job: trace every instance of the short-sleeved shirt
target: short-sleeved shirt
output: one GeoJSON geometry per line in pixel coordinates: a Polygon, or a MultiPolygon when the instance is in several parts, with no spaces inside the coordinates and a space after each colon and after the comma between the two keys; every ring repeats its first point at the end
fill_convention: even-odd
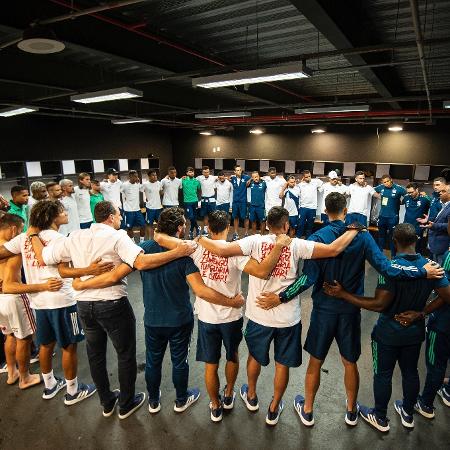
{"type": "Polygon", "coordinates": [[[102,193],[97,193],[99,194],[91,194],[90,202],[91,210],[92,215],[94,220],[93,220],[95,223],[95,217],[94,212],[96,204],[100,202],[104,201],[104,197],[102,193]]]}
{"type": "Polygon", "coordinates": [[[371,200],[376,191],[371,185],[361,186],[357,183],[352,183],[348,188],[348,192],[350,196],[350,200],[348,210],[348,214],[355,213],[360,214],[369,217],[369,212],[371,204],[371,200]]]}
{"type": "MultiPolygon", "coordinates": [[[[145,310],[144,315],[144,325],[154,327],[176,327],[181,326],[193,320],[193,311],[190,299],[189,286],[185,278],[192,273],[199,272],[198,268],[190,257],[184,257],[168,263],[155,269],[145,270],[140,272],[143,286],[143,298],[145,310]]],[[[146,254],[153,254],[168,251],[154,241],[150,240],[139,244],[146,254]]]]}
{"type": "MultiPolygon", "coordinates": [[[[196,250],[191,256],[195,264],[199,269],[204,282],[208,286],[226,296],[231,298],[238,294],[241,290],[241,278],[242,272],[250,258],[246,256],[226,257],[218,256],[210,252],[201,246],[198,246],[196,250]]],[[[242,318],[242,308],[233,308],[220,305],[216,305],[196,297],[195,310],[200,321],[214,324],[231,322],[242,318]]]]}
{"type": "MultiPolygon", "coordinates": [[[[268,280],[263,280],[250,275],[247,301],[245,315],[251,320],[263,326],[280,328],[293,326],[300,322],[300,304],[298,296],[288,303],[284,303],[267,311],[258,307],[256,303],[258,297],[262,291],[278,293],[295,281],[297,272],[298,264],[300,259],[310,259],[312,255],[315,243],[300,239],[294,238],[289,247],[284,247],[279,259],[268,280]]],[[[269,254],[275,244],[276,236],[272,234],[268,235],[253,235],[237,241],[244,255],[253,257],[260,263],[269,254]]]]}
{"type": "Polygon", "coordinates": [[[121,190],[123,201],[123,207],[124,211],[131,212],[135,212],[140,210],[140,198],[139,194],[141,191],[141,183],[130,183],[129,181],[125,181],[122,185],[120,190],[121,190]]]}
{"type": "Polygon", "coordinates": [[[403,202],[405,206],[405,213],[404,222],[416,226],[418,225],[417,218],[420,218],[428,212],[430,205],[430,200],[425,196],[419,195],[415,198],[408,194],[403,198],[403,202]]]}
{"type": "Polygon", "coordinates": [[[142,184],[141,191],[144,192],[146,199],[146,208],[151,209],[160,209],[162,208],[160,192],[161,190],[161,183],[162,182],[158,181],[153,182],[147,181],[142,184]]]}
{"type": "Polygon", "coordinates": [[[288,212],[290,217],[298,216],[298,212],[300,195],[300,190],[298,186],[295,186],[292,188],[289,187],[285,192],[284,197],[284,207],[288,212]]]}
{"type": "Polygon", "coordinates": [[[63,196],[60,201],[63,205],[68,216],[68,223],[60,226],[58,232],[66,236],[72,232],[80,229],[80,224],[77,203],[72,194],[67,196],[63,196]]]}
{"type": "Polygon", "coordinates": [[[82,188],[78,186],[75,186],[73,196],[76,200],[79,217],[79,223],[88,223],[93,221],[93,217],[91,212],[90,203],[90,194],[89,189],[82,188]]]}
{"type": "Polygon", "coordinates": [[[268,210],[274,206],[281,206],[283,200],[279,197],[281,190],[284,186],[286,184],[286,180],[282,177],[276,176],[273,180],[270,176],[266,176],[262,178],[265,182],[267,187],[266,194],[266,209],[268,210]]]}
{"type": "Polygon", "coordinates": [[[164,206],[178,206],[179,202],[178,198],[179,192],[182,186],[182,181],[177,177],[173,179],[169,178],[165,178],[161,180],[161,185],[163,192],[163,198],[162,202],[164,206]]]}
{"type": "Polygon", "coordinates": [[[322,180],[315,178],[308,183],[303,181],[299,183],[300,193],[300,207],[311,209],[317,209],[318,201],[318,190],[323,184],[322,180]]]}
{"type": "MultiPolygon", "coordinates": [[[[407,281],[390,279],[380,276],[378,282],[377,289],[389,291],[394,297],[392,302],[387,309],[380,314],[373,331],[373,335],[375,339],[387,345],[398,346],[418,344],[424,340],[425,336],[425,325],[424,321],[417,321],[408,327],[404,327],[394,319],[395,315],[409,310],[418,311],[423,311],[429,296],[434,289],[448,286],[449,283],[446,277],[439,279],[419,279],[407,281]]],[[[419,254],[397,254],[394,261],[400,264],[418,267],[422,267],[430,261],[419,254]]]]}
{"type": "Polygon", "coordinates": [[[198,192],[201,188],[201,185],[198,179],[193,177],[187,177],[182,179],[183,199],[184,203],[197,203],[199,199],[198,198],[198,192]]]}
{"type": "Polygon", "coordinates": [[[29,209],[28,205],[16,205],[11,199],[9,203],[10,206],[8,212],[9,213],[15,215],[16,215],[22,218],[24,222],[24,227],[23,231],[25,232],[28,228],[29,222],[29,209]]]}
{"type": "Polygon", "coordinates": [[[264,207],[265,205],[265,195],[267,188],[267,187],[266,183],[262,180],[261,180],[257,183],[253,181],[252,181],[249,186],[251,194],[251,206],[260,207],[264,207]]]}
{"type": "Polygon", "coordinates": [[[205,175],[201,175],[197,177],[197,179],[201,185],[202,197],[211,198],[215,196],[215,191],[217,176],[210,175],[207,177],[203,176],[205,175]]]}
{"type": "Polygon", "coordinates": [[[348,188],[347,186],[342,184],[332,185],[331,183],[327,182],[322,185],[319,189],[319,190],[322,194],[321,202],[320,206],[320,210],[323,214],[325,211],[325,199],[327,195],[333,192],[337,192],[342,194],[344,195],[348,194],[348,188]]]}
{"type": "Polygon", "coordinates": [[[389,189],[382,184],[375,187],[375,191],[381,195],[381,204],[380,217],[384,217],[389,218],[393,217],[398,216],[399,212],[401,197],[405,196],[407,193],[406,189],[402,186],[397,184],[393,184],[389,189]]]}
{"type": "Polygon", "coordinates": [[[121,208],[120,187],[121,189],[122,182],[121,180],[117,180],[113,183],[108,180],[107,182],[101,182],[100,184],[105,201],[109,201],[113,203],[116,207],[121,208]]]}
{"type": "Polygon", "coordinates": [[[250,177],[246,174],[242,174],[241,179],[234,175],[230,177],[230,182],[232,183],[233,191],[233,203],[247,203],[247,188],[246,184],[249,179],[250,181],[250,177]]]}
{"type": "Polygon", "coordinates": [[[215,185],[215,187],[217,191],[217,195],[216,202],[217,200],[217,205],[228,204],[226,203],[231,203],[232,197],[232,192],[233,190],[232,185],[229,180],[225,179],[223,183],[222,181],[216,180],[215,185]]]}

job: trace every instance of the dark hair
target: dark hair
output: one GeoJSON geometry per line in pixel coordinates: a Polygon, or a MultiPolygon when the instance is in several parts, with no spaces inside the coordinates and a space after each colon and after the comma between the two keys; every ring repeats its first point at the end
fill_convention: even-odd
{"type": "Polygon", "coordinates": [[[167,170],[170,171],[175,170],[177,169],[173,166],[170,166],[170,168],[169,166],[167,170]]]}
{"type": "Polygon", "coordinates": [[[285,223],[289,220],[289,212],[284,208],[280,206],[273,206],[269,211],[267,217],[267,223],[269,227],[278,229],[283,227],[285,223]]]}
{"type": "Polygon", "coordinates": [[[112,202],[108,201],[102,201],[97,203],[94,209],[94,217],[96,222],[99,223],[105,222],[109,217],[110,215],[114,215],[116,213],[116,209],[112,202]]]}
{"type": "Polygon", "coordinates": [[[48,182],[46,185],[46,188],[47,190],[57,185],[58,185],[60,184],[54,181],[50,181],[52,182],[48,182]]]}
{"type": "Polygon", "coordinates": [[[128,174],[129,178],[130,176],[134,175],[138,176],[138,172],[135,170],[129,170],[128,174]]]}
{"type": "Polygon", "coordinates": [[[433,182],[442,182],[440,183],[446,184],[447,182],[445,178],[443,177],[438,177],[434,179],[433,182]]]}
{"type": "Polygon", "coordinates": [[[208,213],[209,228],[213,234],[217,234],[222,232],[226,229],[229,224],[229,215],[226,211],[216,210],[208,213]]]}
{"type": "Polygon", "coordinates": [[[205,165],[203,167],[202,165],[202,170],[210,170],[209,166],[205,165]]]}
{"type": "Polygon", "coordinates": [[[365,175],[364,171],[358,171],[355,173],[355,177],[358,176],[362,175],[366,176],[365,175]]]}
{"type": "Polygon", "coordinates": [[[39,228],[41,230],[45,230],[49,229],[54,221],[61,212],[64,211],[64,206],[60,201],[56,200],[55,201],[49,200],[42,200],[36,203],[35,203],[31,210],[29,222],[31,226],[39,228]]]}
{"type": "Polygon", "coordinates": [[[163,210],[160,215],[157,224],[157,228],[158,232],[164,233],[170,236],[175,236],[177,232],[180,225],[184,225],[185,221],[184,216],[184,210],[179,207],[172,207],[163,210]]]}
{"type": "Polygon", "coordinates": [[[325,197],[325,206],[327,213],[336,214],[343,212],[346,207],[347,202],[345,197],[343,194],[336,192],[332,192],[325,197]]]}
{"type": "Polygon", "coordinates": [[[241,165],[240,164],[236,164],[234,167],[234,171],[236,168],[241,168],[241,165]]]}
{"type": "Polygon", "coordinates": [[[186,168],[186,173],[190,171],[194,172],[195,171],[194,168],[189,166],[189,167],[186,168]]]}
{"type": "Polygon", "coordinates": [[[413,182],[406,184],[406,188],[413,188],[415,190],[419,189],[419,187],[418,183],[413,182]]]}
{"type": "Polygon", "coordinates": [[[153,169],[151,171],[150,169],[147,173],[148,177],[149,176],[153,174],[157,175],[157,171],[153,169]]]}
{"type": "Polygon", "coordinates": [[[23,218],[14,214],[6,213],[4,213],[0,218],[0,229],[4,229],[12,227],[12,226],[16,226],[18,228],[22,227],[24,225],[24,221],[23,218]]]}
{"type": "Polygon", "coordinates": [[[81,172],[80,174],[79,172],[78,179],[79,180],[81,180],[87,177],[90,177],[91,176],[90,173],[85,172],[81,172]]]}
{"type": "Polygon", "coordinates": [[[297,178],[293,175],[289,175],[291,176],[288,176],[288,180],[291,179],[295,179],[297,178]]]}
{"type": "Polygon", "coordinates": [[[381,178],[381,180],[388,179],[392,180],[391,176],[388,174],[383,174],[381,178]]]}
{"type": "Polygon", "coordinates": [[[217,175],[218,176],[224,176],[225,175],[223,171],[219,171],[217,175]]]}
{"type": "Polygon", "coordinates": [[[310,174],[311,174],[311,171],[309,170],[302,170],[301,174],[303,175],[310,174]]]}
{"type": "Polygon", "coordinates": [[[268,172],[277,172],[276,168],[274,167],[269,167],[268,172]]]}
{"type": "Polygon", "coordinates": [[[22,185],[16,185],[11,188],[11,195],[14,196],[14,194],[19,193],[23,191],[28,191],[28,188],[22,185]]]}
{"type": "Polygon", "coordinates": [[[91,180],[91,184],[98,185],[100,184],[100,181],[95,179],[93,180],[91,180]]]}
{"type": "Polygon", "coordinates": [[[257,170],[253,170],[255,171],[252,171],[252,174],[258,173],[256,174],[260,175],[260,172],[257,170]]]}
{"type": "Polygon", "coordinates": [[[417,239],[416,231],[414,226],[408,223],[402,223],[395,226],[393,233],[393,238],[400,246],[404,247],[412,245],[416,243],[417,239]]]}

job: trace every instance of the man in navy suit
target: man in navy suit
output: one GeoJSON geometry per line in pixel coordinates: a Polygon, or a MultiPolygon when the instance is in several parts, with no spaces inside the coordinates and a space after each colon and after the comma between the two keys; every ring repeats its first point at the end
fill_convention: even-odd
{"type": "Polygon", "coordinates": [[[450,185],[444,185],[440,191],[440,199],[442,204],[442,208],[437,215],[433,222],[429,221],[429,216],[425,215],[423,219],[416,219],[421,223],[421,227],[428,228],[429,230],[428,241],[428,245],[434,260],[440,264],[442,264],[443,255],[448,249],[450,242],[449,230],[450,214],[450,185]]]}

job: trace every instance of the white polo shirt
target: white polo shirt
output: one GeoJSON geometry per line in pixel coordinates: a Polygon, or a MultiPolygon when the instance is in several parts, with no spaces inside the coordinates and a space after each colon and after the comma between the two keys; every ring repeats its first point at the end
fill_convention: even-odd
{"type": "Polygon", "coordinates": [[[121,179],[113,183],[109,181],[100,183],[101,189],[102,194],[103,192],[104,200],[109,201],[117,207],[121,209],[122,208],[120,194],[120,190],[122,183],[121,179]]]}
{"type": "Polygon", "coordinates": [[[317,209],[318,201],[317,199],[318,195],[318,190],[323,184],[322,180],[316,178],[311,180],[309,183],[303,181],[299,183],[300,191],[300,207],[312,209],[317,209]]]}
{"type": "Polygon", "coordinates": [[[217,191],[217,205],[220,205],[228,203],[231,204],[232,202],[232,190],[233,190],[231,182],[225,178],[224,182],[221,182],[217,179],[215,183],[215,187],[217,191]]]}
{"type": "Polygon", "coordinates": [[[369,218],[369,211],[371,204],[371,198],[376,192],[373,187],[369,185],[361,186],[355,182],[349,186],[349,190],[350,200],[348,209],[348,213],[356,213],[364,215],[369,218]]]}
{"type": "Polygon", "coordinates": [[[322,194],[320,205],[320,212],[324,214],[325,208],[325,199],[327,195],[333,192],[337,192],[347,196],[348,192],[348,188],[347,186],[342,184],[333,186],[330,182],[326,182],[319,188],[319,192],[323,193],[322,194]]]}
{"type": "Polygon", "coordinates": [[[160,192],[161,190],[161,183],[162,182],[158,181],[153,182],[147,181],[142,184],[142,192],[144,192],[146,199],[146,208],[151,209],[160,209],[162,208],[160,192]]]}
{"type": "MultiPolygon", "coordinates": [[[[43,249],[43,258],[46,264],[56,264],[62,261],[66,262],[71,261],[75,268],[83,268],[88,266],[99,257],[106,262],[112,262],[116,268],[123,262],[132,267],[137,257],[143,250],[130,239],[124,230],[116,230],[110,226],[96,222],[88,229],[75,231],[67,237],[62,237],[43,249]]],[[[73,291],[76,301],[98,301],[117,300],[127,295],[127,281],[125,277],[118,285],[100,289],[91,289],[80,291],[73,291]]],[[[86,279],[91,277],[83,277],[86,279]]]]}
{"type": "Polygon", "coordinates": [[[215,191],[217,176],[210,175],[206,178],[203,174],[195,178],[200,182],[201,186],[201,192],[202,198],[207,197],[208,197],[210,202],[215,202],[215,198],[211,198],[209,197],[214,197],[215,195],[215,191]]]}
{"type": "Polygon", "coordinates": [[[89,189],[83,189],[78,186],[74,187],[74,193],[73,195],[76,201],[80,223],[85,223],[92,222],[93,220],[92,214],[90,206],[90,194],[89,189]]]}
{"type": "Polygon", "coordinates": [[[273,179],[269,176],[264,176],[263,179],[266,183],[267,187],[265,197],[266,207],[266,211],[270,210],[274,206],[282,206],[282,199],[279,198],[282,189],[286,183],[286,181],[283,177],[277,176],[273,179]]]}
{"type": "Polygon", "coordinates": [[[122,194],[123,202],[123,210],[129,212],[135,212],[140,210],[139,201],[139,194],[141,191],[141,183],[135,183],[133,184],[126,180],[121,186],[120,190],[122,194]]]}
{"type": "Polygon", "coordinates": [[[63,196],[60,200],[64,206],[66,212],[68,216],[68,223],[60,226],[58,232],[66,236],[70,233],[76,230],[80,229],[79,217],[77,204],[75,198],[71,195],[69,196],[63,196]]]}
{"type": "MultiPolygon", "coordinates": [[[[269,327],[281,328],[293,326],[301,321],[299,296],[286,303],[283,303],[276,307],[269,310],[265,310],[257,306],[256,301],[262,291],[279,293],[291,284],[297,279],[297,272],[298,264],[300,259],[310,259],[314,248],[315,242],[294,238],[289,247],[284,247],[277,264],[272,271],[269,280],[263,280],[250,275],[248,292],[245,315],[251,320],[261,325],[269,327]]],[[[275,244],[276,236],[272,234],[270,235],[253,235],[237,241],[244,255],[253,257],[260,263],[269,254],[275,244]]]]}
{"type": "Polygon", "coordinates": [[[168,178],[161,179],[161,185],[163,192],[163,197],[162,204],[165,206],[179,206],[178,194],[179,196],[179,191],[182,187],[182,183],[181,179],[177,178],[172,179],[168,178]]]}
{"type": "MultiPolygon", "coordinates": [[[[22,262],[27,284],[40,284],[45,283],[51,278],[62,278],[59,274],[57,265],[51,264],[41,266],[36,258],[35,254],[32,247],[31,240],[24,232],[5,244],[4,242],[4,247],[12,253],[22,255],[22,262]]],[[[30,299],[31,307],[35,309],[58,309],[74,305],[76,302],[72,285],[72,279],[68,278],[63,278],[63,284],[61,289],[55,292],[47,291],[27,294],[30,299]]],[[[66,239],[60,233],[54,230],[44,230],[39,233],[39,237],[47,248],[60,240],[66,239]]]]}
{"type": "MultiPolygon", "coordinates": [[[[204,282],[208,286],[226,296],[231,298],[238,294],[241,290],[241,276],[242,272],[250,258],[245,256],[229,257],[220,257],[210,252],[201,246],[198,246],[196,250],[191,256],[194,262],[199,269],[204,282]]],[[[213,324],[226,323],[238,320],[242,317],[242,308],[235,308],[212,304],[196,296],[195,307],[195,311],[198,315],[199,320],[204,322],[213,324]]]]}

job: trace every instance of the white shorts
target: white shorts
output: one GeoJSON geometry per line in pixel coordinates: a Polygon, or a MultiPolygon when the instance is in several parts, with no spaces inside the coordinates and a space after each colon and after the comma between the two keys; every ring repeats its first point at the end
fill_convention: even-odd
{"type": "Polygon", "coordinates": [[[23,339],[33,334],[36,330],[36,322],[28,298],[25,294],[0,294],[0,328],[3,334],[7,335],[12,334],[19,339],[23,339]]]}

